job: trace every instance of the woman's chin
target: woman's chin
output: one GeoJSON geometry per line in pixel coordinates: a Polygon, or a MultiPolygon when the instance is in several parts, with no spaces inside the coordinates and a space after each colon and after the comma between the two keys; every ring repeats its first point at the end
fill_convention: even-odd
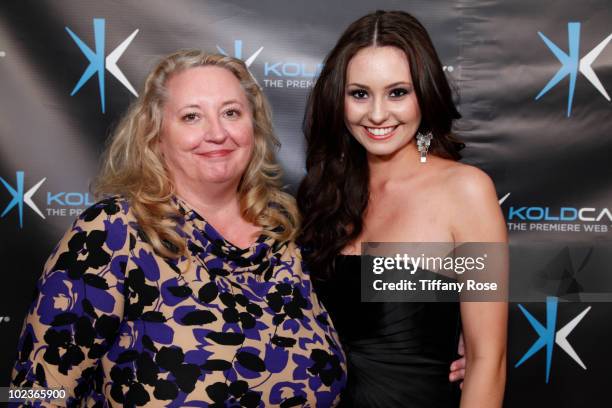
{"type": "Polygon", "coordinates": [[[234,174],[207,174],[206,176],[201,178],[201,182],[208,184],[231,184],[235,181],[236,185],[239,181],[240,177],[234,174]]]}
{"type": "Polygon", "coordinates": [[[369,156],[372,156],[377,158],[381,158],[388,157],[393,155],[400,150],[398,147],[392,146],[386,145],[388,146],[366,146],[366,150],[369,156]]]}
{"type": "Polygon", "coordinates": [[[203,183],[208,184],[224,184],[233,182],[233,181],[237,183],[240,179],[242,174],[244,173],[244,169],[240,169],[235,165],[229,165],[229,163],[216,163],[220,165],[212,165],[207,165],[200,168],[196,175],[197,179],[203,183]]]}

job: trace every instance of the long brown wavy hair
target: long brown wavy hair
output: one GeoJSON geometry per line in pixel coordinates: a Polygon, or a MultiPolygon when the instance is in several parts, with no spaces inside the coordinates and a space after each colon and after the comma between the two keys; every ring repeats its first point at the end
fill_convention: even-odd
{"type": "Polygon", "coordinates": [[[146,78],[144,91],[129,109],[115,130],[106,151],[101,171],[94,183],[93,190],[98,198],[110,195],[121,195],[129,201],[131,211],[157,253],[162,256],[175,258],[186,253],[186,243],[177,230],[178,209],[172,201],[176,190],[159,150],[159,140],[163,116],[162,112],[167,93],[165,85],[171,76],[191,68],[203,66],[216,66],[229,70],[240,82],[250,104],[253,115],[254,137],[254,150],[249,164],[239,183],[238,190],[241,211],[246,220],[262,227],[263,233],[282,241],[293,240],[299,221],[299,217],[294,199],[280,189],[281,170],[274,157],[279,144],[273,132],[270,107],[260,87],[241,60],[225,56],[205,53],[199,50],[183,50],[164,57],[146,78]]]}
{"type": "Polygon", "coordinates": [[[357,20],[348,27],[324,61],[324,65],[309,97],[304,120],[304,132],[307,144],[306,175],[298,190],[297,200],[303,223],[297,242],[303,246],[306,259],[315,277],[324,278],[333,273],[333,258],[345,247],[359,236],[363,228],[363,217],[369,201],[369,171],[365,150],[354,138],[346,127],[344,117],[344,101],[347,67],[352,57],[363,48],[389,46],[395,47],[403,51],[407,57],[422,116],[419,131],[424,132],[432,131],[433,136],[429,152],[438,156],[456,160],[460,159],[459,150],[464,146],[451,132],[452,124],[460,115],[453,100],[453,94],[430,38],[422,24],[410,14],[400,11],[376,11],[357,20]]]}

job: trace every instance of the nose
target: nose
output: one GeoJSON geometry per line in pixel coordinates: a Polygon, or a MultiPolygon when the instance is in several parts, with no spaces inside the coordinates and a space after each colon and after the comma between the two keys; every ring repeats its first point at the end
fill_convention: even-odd
{"type": "Polygon", "coordinates": [[[217,144],[222,144],[226,139],[228,135],[226,130],[223,125],[222,121],[216,116],[211,116],[209,120],[205,123],[203,131],[203,139],[207,142],[217,144]]]}
{"type": "Polygon", "coordinates": [[[387,119],[389,115],[384,98],[373,98],[370,108],[368,117],[370,121],[374,124],[380,124],[384,123],[387,119]]]}

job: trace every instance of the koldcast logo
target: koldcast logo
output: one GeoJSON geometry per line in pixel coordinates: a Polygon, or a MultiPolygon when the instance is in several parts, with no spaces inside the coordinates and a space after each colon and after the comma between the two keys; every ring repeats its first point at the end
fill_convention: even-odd
{"type": "MultiPolygon", "coordinates": [[[[263,66],[263,86],[267,88],[308,88],[312,87],[314,79],[320,72],[322,65],[320,62],[297,61],[289,60],[264,61],[263,66]]],[[[244,59],[243,54],[243,40],[234,40],[234,51],[233,56],[217,44],[217,50],[222,54],[244,60],[245,64],[250,67],[263,50],[264,46],[261,46],[253,53],[248,58],[244,59]]],[[[261,76],[255,75],[259,78],[261,76]]]]}
{"type": "Polygon", "coordinates": [[[94,204],[89,193],[70,191],[46,191],[46,206],[42,212],[32,198],[38,191],[41,186],[47,179],[43,178],[30,188],[25,190],[25,171],[17,171],[15,184],[10,183],[0,176],[0,181],[10,195],[11,199],[6,206],[0,216],[2,219],[15,209],[17,210],[19,222],[19,227],[23,229],[24,221],[24,205],[28,207],[43,219],[46,219],[45,215],[54,217],[59,216],[67,216],[74,217],[79,215],[85,208],[94,204]]]}
{"type": "MultiPolygon", "coordinates": [[[[611,209],[604,207],[590,207],[556,206],[545,205],[537,206],[530,206],[513,204],[508,206],[506,222],[509,231],[554,232],[562,232],[567,233],[576,232],[599,233],[607,233],[612,231],[612,213],[611,209]]],[[[500,201],[500,205],[506,202],[511,193],[507,193],[500,201]]]]}
{"type": "Polygon", "coordinates": [[[576,362],[581,367],[586,370],[586,366],[582,361],[567,339],[570,334],[590,310],[590,306],[585,309],[561,328],[557,331],[557,320],[558,298],[554,297],[548,297],[546,301],[546,326],[542,325],[526,308],[519,304],[520,309],[538,335],[538,339],[516,364],[515,369],[521,365],[541,349],[546,348],[546,383],[549,383],[554,345],[556,344],[576,362]]]}
{"type": "Polygon", "coordinates": [[[84,72],[72,91],[70,96],[74,96],[90,78],[97,74],[99,89],[102,114],[105,113],[105,69],[109,72],[134,95],[139,96],[123,73],[117,65],[118,61],[139,31],[138,28],[105,57],[105,19],[93,18],[95,45],[95,52],[79,38],[69,27],[65,27],[69,34],[89,61],[89,65],[84,72]]]}
{"type": "Polygon", "coordinates": [[[568,25],[568,45],[569,49],[567,53],[563,51],[554,43],[541,32],[537,32],[541,38],[550,50],[560,62],[561,66],[557,72],[535,98],[535,100],[539,100],[544,95],[566,77],[569,76],[569,90],[567,104],[567,117],[570,117],[578,72],[582,73],[587,80],[603,95],[606,100],[611,101],[610,97],[592,68],[593,63],[612,39],[612,34],[609,35],[581,58],[579,58],[580,32],[581,24],[577,22],[570,22],[568,25]]]}

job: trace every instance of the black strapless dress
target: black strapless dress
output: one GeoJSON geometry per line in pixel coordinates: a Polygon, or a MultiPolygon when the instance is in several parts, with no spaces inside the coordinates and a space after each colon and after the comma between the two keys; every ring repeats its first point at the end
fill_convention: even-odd
{"type": "Polygon", "coordinates": [[[360,302],[360,257],[340,255],[336,259],[336,273],[327,281],[314,281],[319,298],[324,304],[332,319],[346,353],[348,365],[348,382],[341,401],[340,407],[370,408],[455,407],[459,405],[460,392],[458,386],[449,382],[448,378],[450,363],[455,359],[460,329],[459,303],[364,303],[360,302]]]}

